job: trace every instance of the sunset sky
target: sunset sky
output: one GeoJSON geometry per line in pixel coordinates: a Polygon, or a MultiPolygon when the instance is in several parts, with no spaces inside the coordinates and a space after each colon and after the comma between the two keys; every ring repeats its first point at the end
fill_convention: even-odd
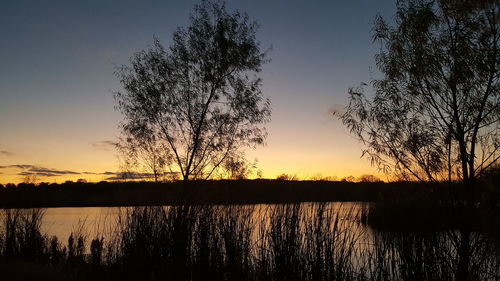
{"type": "MultiPolygon", "coordinates": [[[[113,71],[115,65],[126,64],[133,53],[149,46],[156,35],[165,46],[169,46],[172,33],[178,26],[186,26],[195,1],[16,1],[0,1],[0,183],[20,182],[26,174],[36,173],[41,181],[60,182],[82,178],[91,181],[105,180],[114,177],[119,170],[118,156],[111,144],[118,138],[118,126],[121,116],[114,108],[113,92],[121,89],[113,71]]],[[[341,108],[347,101],[347,89],[378,76],[373,57],[380,46],[371,39],[372,24],[377,13],[390,18],[395,10],[395,0],[309,1],[232,1],[227,2],[228,10],[240,9],[261,25],[258,35],[262,48],[273,47],[268,56],[273,60],[263,67],[263,93],[271,99],[273,111],[266,146],[246,153],[249,160],[256,158],[265,178],[273,178],[282,173],[296,175],[300,178],[322,175],[341,178],[349,175],[378,174],[366,159],[360,159],[361,146],[331,114],[331,110],[341,108]]]]}

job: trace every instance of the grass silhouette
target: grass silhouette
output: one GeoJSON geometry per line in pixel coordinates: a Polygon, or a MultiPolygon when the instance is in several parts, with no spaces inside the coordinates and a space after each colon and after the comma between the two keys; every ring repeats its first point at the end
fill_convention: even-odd
{"type": "Polygon", "coordinates": [[[467,268],[468,280],[497,280],[500,275],[500,255],[493,239],[482,231],[469,232],[466,240],[463,232],[451,228],[442,231],[373,229],[365,226],[370,208],[356,208],[324,203],[305,203],[301,204],[255,205],[197,205],[129,207],[121,210],[113,234],[105,239],[97,236],[87,245],[85,233],[72,233],[71,242],[64,246],[58,238],[49,238],[41,232],[40,227],[43,210],[38,209],[16,210],[4,210],[2,214],[0,242],[0,275],[9,280],[253,280],[456,280],[458,274],[463,274],[463,244],[467,242],[467,268]]]}

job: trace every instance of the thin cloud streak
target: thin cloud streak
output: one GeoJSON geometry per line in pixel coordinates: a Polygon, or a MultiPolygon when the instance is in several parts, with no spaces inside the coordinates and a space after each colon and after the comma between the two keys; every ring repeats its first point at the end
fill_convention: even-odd
{"type": "Polygon", "coordinates": [[[11,168],[26,170],[28,171],[22,171],[25,172],[29,172],[35,174],[40,173],[38,174],[48,173],[61,175],[76,174],[81,174],[81,173],[73,171],[65,170],[60,170],[42,167],[33,165],[21,164],[14,164],[16,165],[0,166],[0,168],[4,169],[11,168]]]}
{"type": "Polygon", "coordinates": [[[22,176],[31,176],[33,175],[38,176],[49,177],[53,177],[60,176],[60,174],[49,173],[43,172],[19,172],[21,173],[17,173],[17,175],[22,176]]]}
{"type": "Polygon", "coordinates": [[[11,156],[16,155],[12,152],[6,151],[5,150],[1,150],[0,153],[2,155],[7,156],[11,156]]]}
{"type": "Polygon", "coordinates": [[[18,172],[17,175],[21,176],[34,175],[48,177],[53,177],[67,175],[116,175],[119,173],[107,172],[102,173],[96,172],[80,172],[68,170],[61,170],[43,167],[34,165],[24,164],[12,164],[14,165],[0,166],[0,169],[19,169],[23,171],[18,172]]]}
{"type": "Polygon", "coordinates": [[[100,141],[92,143],[92,146],[95,148],[93,149],[99,150],[108,151],[115,147],[117,143],[115,141],[107,140],[102,140],[104,141],[100,141]]]}
{"type": "MultiPolygon", "coordinates": [[[[17,169],[22,171],[17,172],[16,175],[21,176],[34,176],[32,175],[43,177],[55,177],[77,175],[79,175],[108,176],[103,180],[128,180],[149,179],[154,178],[154,174],[150,173],[130,172],[113,172],[109,171],[101,172],[89,172],[91,171],[80,172],[68,170],[61,170],[43,167],[34,165],[24,164],[12,164],[14,165],[0,166],[0,169],[17,169]]],[[[179,174],[178,172],[168,172],[164,174],[172,175],[179,174]]]]}
{"type": "Polygon", "coordinates": [[[66,170],[62,171],[49,169],[45,169],[41,168],[42,169],[31,169],[28,171],[35,173],[41,173],[39,174],[46,173],[51,173],[61,175],[73,175],[80,174],[82,173],[71,171],[66,170]]]}

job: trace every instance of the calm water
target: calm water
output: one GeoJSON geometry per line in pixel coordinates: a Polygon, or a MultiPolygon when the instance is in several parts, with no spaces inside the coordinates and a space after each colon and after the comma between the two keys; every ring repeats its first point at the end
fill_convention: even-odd
{"type": "MultiPolygon", "coordinates": [[[[42,232],[50,236],[57,236],[61,241],[66,242],[71,233],[81,232],[87,236],[87,238],[92,239],[98,236],[104,236],[105,238],[111,235],[115,229],[119,215],[127,211],[128,207],[72,207],[70,208],[46,208],[42,221],[42,232]]],[[[257,225],[268,225],[269,209],[272,205],[257,205],[248,207],[254,207],[254,214],[257,225]]],[[[355,213],[361,210],[362,204],[349,202],[341,203],[330,203],[328,207],[340,212],[351,213],[355,213]]],[[[370,232],[366,227],[360,227],[365,232],[370,232]]],[[[309,205],[305,203],[304,206],[306,213],[309,205]]],[[[308,213],[309,216],[314,216],[314,213],[308,213]]],[[[357,229],[361,226],[356,225],[357,229]]],[[[346,220],[351,219],[346,217],[346,220]]],[[[352,221],[353,225],[356,222],[352,221]]]]}
{"type": "Polygon", "coordinates": [[[46,208],[42,221],[42,232],[47,234],[49,237],[56,236],[62,241],[66,241],[72,232],[82,232],[92,239],[98,235],[102,235],[107,236],[113,230],[120,211],[123,208],[117,207],[79,207],[75,208],[46,208]]]}
{"type": "MultiPolygon", "coordinates": [[[[317,245],[306,243],[314,240],[317,233],[333,233],[335,237],[333,251],[340,255],[352,251],[352,255],[346,255],[356,270],[376,270],[381,268],[390,271],[395,280],[402,280],[407,268],[419,269],[434,274],[438,274],[456,271],[460,255],[458,251],[468,244],[470,249],[467,253],[474,272],[477,276],[476,280],[500,280],[500,256],[495,253],[488,240],[479,233],[470,233],[469,239],[462,238],[461,233],[455,230],[440,232],[402,232],[376,231],[358,221],[365,205],[360,203],[329,203],[325,205],[304,203],[299,206],[295,205],[286,207],[282,205],[250,205],[237,208],[238,214],[251,218],[250,227],[252,229],[250,239],[253,243],[251,256],[257,257],[259,248],[272,249],[274,241],[286,241],[284,240],[267,240],[275,236],[268,234],[285,232],[298,225],[298,231],[303,235],[297,235],[300,245],[317,245]],[[324,206],[325,210],[322,217],[318,215],[324,206]],[[296,224],[290,221],[299,217],[296,224]],[[271,228],[272,224],[279,228],[271,228]],[[416,259],[421,263],[415,264],[416,259]],[[280,225],[286,228],[279,229],[280,225]]],[[[79,236],[83,234],[87,239],[87,252],[89,251],[88,242],[97,237],[104,237],[105,242],[115,241],[120,219],[126,219],[135,209],[140,215],[141,210],[130,207],[87,207],[83,208],[45,208],[40,230],[49,237],[57,236],[63,245],[67,245],[68,238],[72,232],[79,236]]],[[[232,209],[222,206],[215,206],[204,210],[224,218],[224,214],[232,209]]],[[[30,210],[21,210],[22,213],[30,210]]]]}

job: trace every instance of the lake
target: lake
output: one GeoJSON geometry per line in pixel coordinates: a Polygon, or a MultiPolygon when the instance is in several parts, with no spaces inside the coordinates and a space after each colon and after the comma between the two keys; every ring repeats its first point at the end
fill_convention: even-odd
{"type": "MultiPolygon", "coordinates": [[[[323,277],[342,272],[356,278],[360,276],[369,280],[382,274],[388,280],[405,280],[409,276],[425,276],[426,280],[454,280],[454,276],[469,272],[474,280],[486,280],[497,281],[500,274],[500,256],[486,234],[472,231],[465,232],[457,229],[437,230],[423,228],[412,231],[392,231],[372,228],[366,221],[368,206],[363,203],[348,202],[344,203],[312,203],[265,205],[232,205],[192,206],[51,208],[43,209],[39,230],[49,238],[56,235],[63,246],[68,247],[68,237],[73,233],[73,237],[85,237],[84,259],[90,259],[90,247],[92,239],[104,237],[103,262],[113,264],[129,263],[142,266],[160,263],[180,270],[179,259],[185,260],[182,271],[197,272],[208,263],[216,264],[216,268],[227,266],[257,271],[272,270],[266,273],[277,277],[287,275],[291,278],[303,274],[312,274],[310,280],[316,280],[315,273],[323,277]],[[230,264],[235,259],[236,264],[230,264]]],[[[4,219],[10,214],[19,214],[18,238],[12,239],[23,242],[24,237],[34,237],[22,227],[29,224],[29,216],[33,209],[3,211],[4,219]]],[[[5,234],[5,220],[0,225],[0,236],[5,234]]],[[[23,252],[23,244],[13,250],[23,252]]],[[[51,246],[40,252],[48,252],[52,251],[51,246]]],[[[4,235],[0,240],[1,245],[6,239],[4,235]]]]}
{"type": "MultiPolygon", "coordinates": [[[[61,208],[44,208],[44,214],[42,219],[41,230],[50,237],[57,236],[60,241],[66,242],[71,233],[82,232],[90,239],[100,236],[106,237],[112,234],[115,230],[116,224],[120,214],[123,214],[134,207],[65,207],[61,208]]],[[[329,209],[346,213],[358,213],[367,203],[347,202],[341,202],[329,203],[329,209]]],[[[252,209],[254,216],[258,216],[263,220],[269,216],[270,207],[277,205],[257,204],[259,205],[247,205],[252,209]]],[[[369,228],[364,226],[358,226],[365,232],[369,232],[369,228]]],[[[313,204],[304,203],[306,209],[313,204]]],[[[313,212],[308,215],[313,216],[313,212]]],[[[366,236],[367,240],[370,237],[366,236]]]]}

